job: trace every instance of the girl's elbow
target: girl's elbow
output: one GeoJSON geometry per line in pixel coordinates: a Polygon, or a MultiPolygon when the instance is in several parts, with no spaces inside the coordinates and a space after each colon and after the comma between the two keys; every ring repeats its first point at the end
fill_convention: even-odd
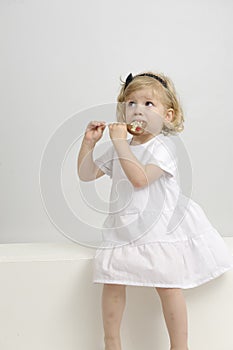
{"type": "Polygon", "coordinates": [[[85,176],[78,171],[77,174],[80,181],[85,182],[89,182],[93,180],[94,179],[86,176],[85,176]]]}
{"type": "Polygon", "coordinates": [[[146,179],[137,179],[132,182],[134,183],[132,183],[135,188],[139,189],[144,187],[149,184],[144,180],[146,179]]]}

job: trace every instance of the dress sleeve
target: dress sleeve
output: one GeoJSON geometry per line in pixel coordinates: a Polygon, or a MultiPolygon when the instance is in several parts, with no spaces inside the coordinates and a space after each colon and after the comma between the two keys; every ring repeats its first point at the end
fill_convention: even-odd
{"type": "Polygon", "coordinates": [[[97,157],[94,161],[95,164],[107,175],[111,178],[112,178],[113,159],[114,148],[111,144],[111,146],[108,146],[108,148],[105,147],[105,150],[101,156],[97,157]]]}
{"type": "Polygon", "coordinates": [[[158,140],[154,145],[153,149],[147,162],[147,164],[154,164],[158,166],[163,170],[165,171],[168,176],[172,177],[176,176],[177,166],[176,146],[172,140],[158,140]]]}

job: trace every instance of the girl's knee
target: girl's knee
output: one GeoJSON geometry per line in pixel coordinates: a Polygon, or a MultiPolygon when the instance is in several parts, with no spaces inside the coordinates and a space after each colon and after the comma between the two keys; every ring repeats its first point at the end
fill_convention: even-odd
{"type": "Polygon", "coordinates": [[[103,293],[105,295],[107,295],[115,299],[119,299],[125,296],[125,285],[109,284],[104,284],[103,293]]]}
{"type": "Polygon", "coordinates": [[[125,291],[125,287],[126,287],[125,285],[113,284],[104,284],[104,289],[109,291],[110,292],[117,293],[121,293],[125,291]]]}
{"type": "Polygon", "coordinates": [[[156,287],[156,289],[159,295],[162,296],[168,296],[173,295],[178,293],[182,293],[182,289],[180,288],[166,288],[156,287]]]}

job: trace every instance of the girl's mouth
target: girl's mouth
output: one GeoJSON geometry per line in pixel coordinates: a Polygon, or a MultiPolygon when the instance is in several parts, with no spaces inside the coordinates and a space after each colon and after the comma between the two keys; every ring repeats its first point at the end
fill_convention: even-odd
{"type": "Polygon", "coordinates": [[[139,135],[143,134],[147,125],[147,122],[143,120],[134,120],[129,124],[127,124],[127,128],[128,132],[132,134],[133,135],[139,135]]]}

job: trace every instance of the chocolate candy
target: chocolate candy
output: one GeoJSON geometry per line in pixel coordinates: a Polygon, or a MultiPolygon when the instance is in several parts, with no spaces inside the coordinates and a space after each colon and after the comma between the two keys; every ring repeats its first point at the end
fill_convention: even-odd
{"type": "Polygon", "coordinates": [[[142,120],[136,120],[134,121],[129,124],[127,124],[127,128],[128,132],[132,134],[133,135],[140,135],[144,133],[144,130],[147,124],[148,123],[142,120]]]}

